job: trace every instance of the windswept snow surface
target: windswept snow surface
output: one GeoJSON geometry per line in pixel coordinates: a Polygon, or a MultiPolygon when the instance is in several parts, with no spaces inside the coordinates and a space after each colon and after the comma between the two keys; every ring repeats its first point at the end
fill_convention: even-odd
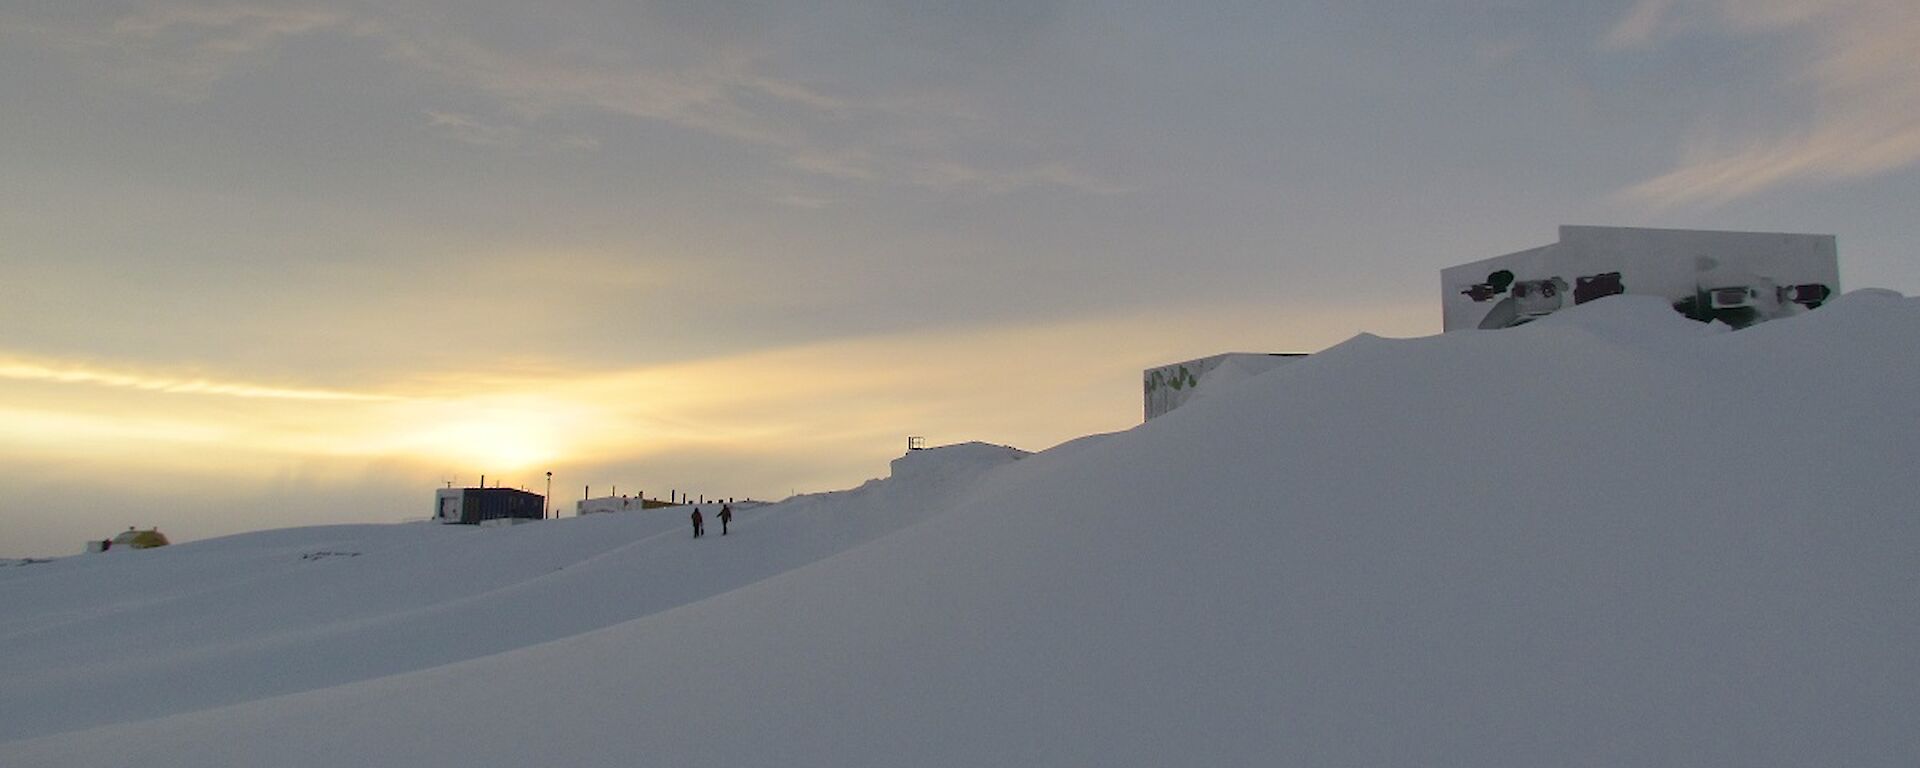
{"type": "Polygon", "coordinates": [[[1920,763],[1920,402],[1920,302],[1884,292],[1855,292],[1813,313],[1736,332],[1681,320],[1659,301],[1612,297],[1515,329],[1406,340],[1363,338],[1243,382],[1135,429],[1030,455],[978,444],[907,455],[884,481],[744,512],[731,535],[690,540],[683,510],[596,516],[494,530],[406,525],[299,529],[0,569],[0,765],[524,766],[1467,765],[1913,766],[1920,763]]]}

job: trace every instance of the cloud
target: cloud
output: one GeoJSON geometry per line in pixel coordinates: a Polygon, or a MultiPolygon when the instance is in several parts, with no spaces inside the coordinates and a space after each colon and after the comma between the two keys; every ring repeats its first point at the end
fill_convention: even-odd
{"type": "Polygon", "coordinates": [[[963,186],[978,188],[995,194],[1036,187],[1052,187],[1073,190],[1097,196],[1112,196],[1130,193],[1136,188],[1111,183],[1074,170],[1060,163],[1047,163],[1036,166],[1006,170],[983,169],[953,162],[939,162],[920,165],[915,170],[913,180],[916,185],[931,187],[963,186]]]}
{"type": "Polygon", "coordinates": [[[779,146],[794,146],[800,139],[780,121],[744,106],[750,96],[759,95],[810,109],[820,109],[831,102],[800,86],[784,84],[752,71],[750,62],[727,60],[693,63],[677,70],[642,66],[621,56],[560,50],[512,51],[450,33],[399,27],[385,20],[369,20],[359,25],[360,33],[385,41],[392,58],[466,88],[488,94],[529,119],[581,109],[673,124],[751,144],[779,146]]]}
{"type": "Polygon", "coordinates": [[[429,127],[458,141],[484,147],[517,147],[521,142],[522,131],[514,126],[487,123],[471,115],[426,109],[425,113],[429,120],[429,127]]]}
{"type": "Polygon", "coordinates": [[[1719,204],[1746,197],[1780,186],[1798,183],[1837,183],[1887,174],[1920,165],[1920,57],[1913,54],[1914,41],[1920,40],[1920,15],[1909,0],[1700,0],[1686,10],[1712,12],[1683,14],[1676,0],[1641,0],[1602,43],[1615,48],[1653,44],[1663,25],[1672,28],[1709,23],[1738,36],[1788,39],[1804,45],[1776,46],[1793,57],[1784,83],[1808,90],[1814,107],[1806,120],[1780,114],[1749,122],[1783,128],[1730,135],[1709,132],[1688,146],[1676,168],[1623,191],[1626,198],[1654,205],[1719,204]]]}
{"type": "Polygon", "coordinates": [[[216,378],[184,378],[90,367],[78,364],[0,360],[0,391],[8,391],[14,407],[0,408],[0,432],[47,456],[78,451],[93,458],[161,466],[207,462],[232,463],[237,455],[257,464],[263,457],[316,458],[363,457],[396,458],[518,468],[559,457],[567,433],[590,421],[596,406],[543,394],[562,385],[559,378],[532,379],[493,371],[469,372],[468,381],[449,379],[414,383],[403,393],[274,386],[216,378]],[[94,388],[97,392],[73,392],[74,387],[94,388]]]}
{"type": "MultiPolygon", "coordinates": [[[[1054,161],[1000,171],[964,161],[938,147],[942,139],[927,140],[921,125],[946,122],[944,115],[892,104],[863,105],[760,72],[764,65],[752,56],[725,56],[670,71],[641,66],[618,56],[576,57],[502,52],[461,38],[382,32],[397,53],[417,67],[502,99],[517,113],[535,117],[573,110],[586,110],[672,124],[767,149],[784,168],[825,179],[928,188],[963,187],[995,194],[1042,186],[1105,196],[1131,191],[1054,161]],[[890,139],[890,131],[913,139],[890,139]]],[[[467,118],[443,121],[469,143],[500,143],[502,127],[483,130],[467,118]]]]}
{"type": "Polygon", "coordinates": [[[154,5],[119,18],[112,26],[116,36],[155,39],[183,29],[199,38],[194,47],[201,49],[234,52],[249,52],[267,47],[282,37],[300,34],[339,23],[341,17],[336,13],[316,7],[275,7],[240,4],[225,5],[154,5]]]}
{"type": "Polygon", "coordinates": [[[831,151],[803,149],[789,154],[784,163],[787,167],[809,174],[836,178],[866,181],[876,179],[879,173],[876,169],[877,160],[871,154],[861,151],[831,151]]]}
{"type": "Polygon", "coordinates": [[[0,438],[0,444],[13,440],[27,440],[41,452],[66,444],[80,443],[94,449],[102,443],[149,442],[170,444],[217,445],[232,441],[234,433],[215,424],[172,418],[159,418],[135,414],[104,415],[17,408],[0,408],[0,423],[7,427],[7,434],[0,438]]]}
{"type": "Polygon", "coordinates": [[[1483,41],[1474,46],[1474,58],[1476,63],[1484,69],[1501,69],[1512,66],[1517,59],[1534,48],[1537,43],[1529,38],[1518,36],[1510,36],[1483,41]]]}
{"type": "Polygon", "coordinates": [[[531,134],[520,126],[486,120],[467,113],[429,109],[422,112],[428,118],[427,129],[439,135],[464,143],[479,147],[497,149],[578,151],[589,152],[599,149],[600,143],[592,137],[577,135],[559,135],[531,134]]]}
{"type": "Polygon", "coordinates": [[[118,18],[104,37],[78,37],[69,39],[85,41],[93,53],[122,61],[118,74],[160,92],[191,99],[205,98],[208,88],[234,70],[269,54],[287,39],[341,26],[347,19],[342,13],[319,7],[274,7],[239,4],[235,5],[154,5],[118,18]]]}
{"type": "MultiPolygon", "coordinates": [[[[884,453],[904,433],[929,434],[941,440],[987,439],[1034,447],[1129,425],[1137,415],[1137,372],[1145,366],[1219,351],[1191,347],[1196,337],[1228,349],[1278,343],[1275,327],[1314,349],[1352,333],[1311,308],[1262,305],[1134,309],[1052,323],[848,338],[668,364],[628,367],[525,370],[513,367],[445,370],[368,391],[269,385],[223,377],[189,378],[54,361],[0,360],[0,443],[25,456],[81,455],[132,466],[221,465],[269,467],[279,460],[360,458],[511,472],[551,464],[654,460],[688,453],[755,451],[766,464],[807,463],[822,445],[856,445],[884,453]]],[[[837,458],[843,467],[873,458],[869,453],[837,458]]]]}
{"type": "Polygon", "coordinates": [[[1833,183],[1876,176],[1910,167],[1920,160],[1920,123],[1872,116],[1860,116],[1850,119],[1827,119],[1808,134],[1796,137],[1752,140],[1737,150],[1697,149],[1675,170],[1633,186],[1625,192],[1631,199],[1660,205],[1723,204],[1782,185],[1798,182],[1833,183]]]}
{"type": "Polygon", "coordinates": [[[1095,196],[1113,196],[1133,192],[1135,188],[1111,183],[1056,162],[1044,162],[1037,165],[998,168],[941,158],[924,158],[906,154],[883,155],[861,150],[832,151],[802,150],[794,153],[784,162],[787,167],[810,175],[832,179],[883,183],[932,189],[968,189],[991,194],[1002,194],[1030,188],[1047,187],[1071,190],[1095,196]]]}
{"type": "Polygon", "coordinates": [[[783,193],[773,195],[768,198],[771,202],[787,207],[809,210],[822,210],[832,207],[836,202],[833,198],[797,193],[783,193]]]}
{"type": "MultiPolygon", "coordinates": [[[[102,69],[108,77],[153,93],[193,101],[208,100],[219,83],[271,60],[290,40],[321,35],[375,46],[384,60],[410,74],[425,75],[452,87],[446,103],[419,106],[431,131],[450,140],[492,149],[595,149],[600,142],[577,128],[585,118],[613,116],[637,122],[668,125],[745,144],[773,168],[820,181],[900,188],[967,189],[995,194],[1038,186],[1102,195],[1126,190],[1053,158],[1037,157],[1013,165],[983,162],[981,158],[1014,145],[988,119],[919,94],[907,98],[875,94],[860,99],[807,82],[778,51],[754,44],[675,39],[671,25],[639,24],[640,38],[611,44],[578,27],[550,38],[532,34],[484,40],[453,24],[429,24],[396,10],[317,3],[173,3],[154,3],[93,24],[70,20],[36,25],[10,18],[4,24],[27,41],[68,50],[83,67],[102,69]]],[[[653,21],[648,11],[634,8],[641,22],[653,21]]]]}
{"type": "Polygon", "coordinates": [[[169,394],[222,396],[244,398],[320,401],[386,401],[399,399],[390,395],[333,390],[270,386],[244,382],[211,380],[203,378],[181,378],[92,369],[72,364],[50,364],[18,360],[0,359],[0,378],[18,381],[60,383],[134,389],[169,394]]]}
{"type": "Polygon", "coordinates": [[[1617,50],[1643,46],[1651,43],[1655,38],[1656,32],[1668,22],[1676,0],[1639,0],[1603,38],[1601,42],[1604,49],[1617,50]]]}

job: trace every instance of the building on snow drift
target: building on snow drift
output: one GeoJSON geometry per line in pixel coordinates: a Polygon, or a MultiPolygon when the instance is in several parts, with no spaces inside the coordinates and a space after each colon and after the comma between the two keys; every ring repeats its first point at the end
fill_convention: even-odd
{"type": "MultiPolygon", "coordinates": [[[[1668,300],[1676,311],[1701,322],[1719,321],[1736,328],[1812,310],[1839,293],[1836,238],[1831,235],[1561,225],[1559,242],[1441,270],[1443,331],[1504,328],[1524,324],[1558,310],[1615,294],[1654,295],[1668,300]]],[[[1232,379],[1259,374],[1306,355],[1227,353],[1144,370],[1144,414],[1147,421],[1176,409],[1200,393],[1232,379]]]]}
{"type": "Polygon", "coordinates": [[[1563,308],[1621,293],[1660,296],[1688,317],[1705,322],[1718,320],[1736,328],[1813,309],[1840,292],[1835,236],[1826,235],[1562,225],[1555,243],[1441,270],[1443,330],[1496,329],[1523,324],[1563,308]]]}
{"type": "Polygon", "coordinates": [[[1305,357],[1298,353],[1227,353],[1149,369],[1143,372],[1144,404],[1144,419],[1150,420],[1181,406],[1205,386],[1257,374],[1305,357]]]}

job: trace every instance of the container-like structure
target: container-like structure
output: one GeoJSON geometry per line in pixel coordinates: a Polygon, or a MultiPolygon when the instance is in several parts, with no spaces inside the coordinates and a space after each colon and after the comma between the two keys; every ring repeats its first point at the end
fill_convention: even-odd
{"type": "Polygon", "coordinates": [[[489,520],[512,519],[539,520],[545,518],[545,496],[512,488],[495,487],[491,488],[445,488],[436,490],[436,503],[433,520],[444,523],[476,525],[489,520]]]}
{"type": "Polygon", "coordinates": [[[115,548],[130,549],[146,549],[167,546],[170,542],[167,537],[155,528],[144,530],[137,530],[131,527],[126,531],[118,534],[111,539],[111,546],[115,548]]]}
{"type": "Polygon", "coordinates": [[[612,513],[662,508],[676,506],[671,502],[655,499],[649,499],[637,496],[612,496],[583,499],[576,502],[576,516],[582,516],[592,514],[612,513]]]}

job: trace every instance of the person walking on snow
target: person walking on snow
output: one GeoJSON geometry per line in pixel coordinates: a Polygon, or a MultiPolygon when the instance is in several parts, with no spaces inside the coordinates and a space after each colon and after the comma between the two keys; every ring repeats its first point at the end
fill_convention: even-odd
{"type": "Polygon", "coordinates": [[[693,528],[693,536],[697,538],[703,535],[703,515],[696,505],[691,514],[691,520],[693,528]]]}
{"type": "Polygon", "coordinates": [[[733,516],[731,511],[730,504],[723,504],[722,510],[720,511],[718,516],[723,525],[723,536],[727,534],[727,527],[733,516]]]}

